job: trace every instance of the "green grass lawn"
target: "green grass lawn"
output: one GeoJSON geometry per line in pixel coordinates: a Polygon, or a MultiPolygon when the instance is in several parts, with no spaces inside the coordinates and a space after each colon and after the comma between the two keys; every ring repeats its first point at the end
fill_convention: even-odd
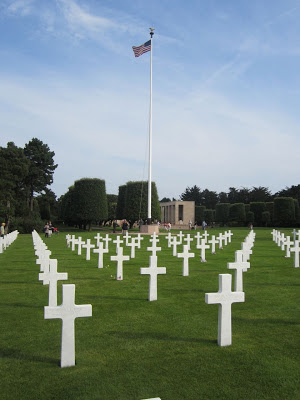
{"type": "MultiPolygon", "coordinates": [[[[195,249],[196,257],[190,260],[190,277],[182,277],[182,259],[174,258],[164,236],[159,237],[162,251],[158,253],[158,266],[166,267],[167,275],[158,275],[158,302],[148,302],[149,276],[140,275],[140,268],[149,266],[148,237],[144,239],[141,250],[136,250],[136,258],[124,263],[124,281],[116,281],[116,263],[108,260],[115,252],[115,245],[110,244],[110,255],[104,255],[104,269],[97,269],[97,254],[91,254],[91,261],[86,261],[84,251],[81,257],[66,247],[65,233],[44,240],[52,252],[52,258],[58,258],[58,272],[68,272],[69,280],[58,282],[58,304],[61,303],[61,284],[66,283],[76,284],[76,304],[93,304],[92,318],[78,318],[75,323],[76,347],[76,367],[60,369],[61,320],[44,320],[44,306],[48,304],[48,287],[38,281],[39,267],[36,263],[31,235],[21,235],[0,257],[1,280],[0,293],[1,327],[0,372],[1,378],[0,399],[75,399],[138,400],[160,396],[162,400],[237,399],[299,399],[299,299],[300,269],[293,268],[293,258],[285,259],[285,254],[272,240],[271,229],[256,229],[256,240],[251,258],[251,268],[244,275],[245,303],[232,304],[232,323],[233,345],[221,348],[217,344],[218,320],[218,305],[206,305],[205,292],[218,292],[218,273],[234,273],[227,269],[227,262],[233,262],[235,253],[248,233],[248,229],[233,229],[232,243],[214,255],[207,252],[207,263],[200,263],[200,251],[195,249]]],[[[84,239],[94,237],[95,233],[77,233],[84,239]]],[[[222,229],[210,230],[209,234],[216,234],[222,229]]],[[[130,255],[130,247],[123,252],[130,255]]],[[[292,230],[282,230],[290,235],[292,230]]]]}

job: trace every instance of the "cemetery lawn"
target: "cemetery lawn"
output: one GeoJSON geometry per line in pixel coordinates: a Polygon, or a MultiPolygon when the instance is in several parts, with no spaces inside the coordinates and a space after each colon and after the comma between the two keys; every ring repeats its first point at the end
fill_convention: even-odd
{"type": "MultiPolygon", "coordinates": [[[[205,304],[205,293],[218,292],[219,273],[235,273],[227,268],[227,262],[233,262],[235,253],[248,233],[248,229],[233,229],[232,243],[212,256],[208,250],[206,254],[207,263],[200,263],[200,251],[191,246],[196,257],[189,260],[190,276],[182,277],[182,259],[173,257],[164,235],[159,237],[162,251],[158,253],[158,267],[166,267],[167,275],[158,275],[158,301],[148,302],[149,275],[140,275],[140,267],[149,267],[148,236],[142,241],[142,250],[136,250],[136,258],[124,263],[124,281],[116,281],[116,263],[108,260],[115,252],[115,246],[110,242],[110,255],[104,254],[104,269],[97,269],[97,255],[92,253],[90,262],[85,260],[85,251],[79,256],[66,247],[65,232],[45,240],[54,258],[58,258],[58,272],[68,272],[69,280],[58,282],[58,304],[61,304],[61,284],[74,282],[76,304],[92,304],[93,316],[89,318],[77,318],[75,324],[76,350],[76,367],[60,369],[61,320],[44,320],[44,306],[48,304],[48,287],[38,281],[39,267],[36,263],[31,235],[21,235],[0,257],[1,279],[0,291],[1,345],[0,351],[1,399],[24,399],[137,400],[159,397],[163,400],[236,399],[281,399],[299,399],[299,301],[300,269],[293,268],[293,258],[285,259],[285,254],[272,240],[271,229],[255,229],[256,239],[251,258],[251,268],[243,275],[245,302],[232,305],[232,346],[220,348],[217,344],[218,320],[218,305],[205,304]]],[[[75,235],[93,239],[95,232],[83,232],[75,235]]],[[[221,229],[209,230],[210,235],[220,233],[221,229]]],[[[130,255],[130,248],[126,248],[124,254],[130,255]]],[[[281,230],[291,235],[291,230],[281,230]]]]}

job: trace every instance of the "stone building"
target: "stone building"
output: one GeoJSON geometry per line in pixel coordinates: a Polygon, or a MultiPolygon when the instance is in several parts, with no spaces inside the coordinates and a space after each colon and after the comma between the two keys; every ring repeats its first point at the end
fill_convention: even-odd
{"type": "Polygon", "coordinates": [[[173,225],[188,225],[190,220],[194,226],[195,220],[195,201],[172,201],[170,202],[160,202],[161,216],[161,222],[164,223],[169,223],[169,222],[173,225]]]}

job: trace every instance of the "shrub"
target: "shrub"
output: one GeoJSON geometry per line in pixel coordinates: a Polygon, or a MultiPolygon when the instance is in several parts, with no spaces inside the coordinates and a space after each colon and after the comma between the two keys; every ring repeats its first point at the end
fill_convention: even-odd
{"type": "Polygon", "coordinates": [[[295,215],[295,205],[294,200],[293,198],[285,197],[278,197],[274,199],[274,222],[276,226],[283,227],[293,226],[296,222],[295,215]]]}
{"type": "Polygon", "coordinates": [[[271,219],[270,217],[270,213],[269,211],[265,211],[263,212],[262,213],[262,222],[264,225],[265,226],[271,225],[270,224],[271,219]]]}
{"type": "Polygon", "coordinates": [[[205,209],[204,212],[204,220],[205,220],[207,224],[210,224],[215,221],[215,210],[209,209],[205,209]]]}
{"type": "Polygon", "coordinates": [[[195,206],[195,220],[199,226],[200,225],[203,223],[201,222],[205,220],[205,213],[206,207],[204,206],[195,206]]]}
{"type": "Polygon", "coordinates": [[[246,215],[246,220],[247,224],[252,223],[253,223],[255,217],[253,212],[252,211],[248,211],[246,215]]]}
{"type": "Polygon", "coordinates": [[[267,210],[270,214],[270,225],[273,225],[274,223],[274,202],[266,202],[266,212],[267,210]]]}
{"type": "Polygon", "coordinates": [[[262,218],[262,214],[265,210],[266,212],[266,206],[265,202],[250,202],[250,211],[254,212],[254,221],[253,221],[256,226],[262,226],[263,224],[262,218]]]}
{"type": "Polygon", "coordinates": [[[228,203],[220,203],[216,205],[216,217],[215,215],[216,222],[217,222],[223,225],[223,226],[228,223],[229,219],[229,214],[230,204],[228,203]]]}
{"type": "Polygon", "coordinates": [[[240,225],[244,225],[246,219],[245,208],[245,204],[243,203],[234,203],[236,204],[231,204],[229,210],[229,218],[231,226],[232,224],[232,223],[240,225]]]}

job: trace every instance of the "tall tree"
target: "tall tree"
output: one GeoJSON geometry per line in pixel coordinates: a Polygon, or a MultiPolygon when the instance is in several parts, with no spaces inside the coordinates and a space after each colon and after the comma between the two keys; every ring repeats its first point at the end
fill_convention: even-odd
{"type": "Polygon", "coordinates": [[[228,201],[228,196],[226,192],[220,192],[218,195],[218,203],[227,203],[228,201]]]}
{"type": "Polygon", "coordinates": [[[200,188],[198,186],[194,185],[193,187],[187,187],[185,191],[181,194],[180,199],[183,201],[195,201],[195,205],[202,205],[203,203],[203,195],[200,188]]]}
{"type": "Polygon", "coordinates": [[[105,181],[95,178],[84,178],[74,182],[76,183],[74,184],[75,202],[75,213],[78,220],[86,229],[86,225],[90,229],[92,221],[100,221],[107,220],[108,213],[107,206],[108,206],[105,185],[105,181]]]}
{"type": "Polygon", "coordinates": [[[258,187],[253,187],[250,193],[250,201],[253,202],[268,202],[272,200],[272,195],[268,188],[260,186],[258,187]]]}
{"type": "MultiPolygon", "coordinates": [[[[130,220],[132,224],[140,219],[140,218],[144,220],[147,219],[148,203],[148,181],[135,181],[133,182],[127,182],[126,187],[126,195],[124,213],[124,218],[130,220]]],[[[161,219],[160,207],[157,190],[155,182],[152,182],[151,187],[151,213],[152,219],[161,219]]]]}
{"type": "Polygon", "coordinates": [[[275,194],[276,197],[291,197],[298,200],[299,204],[300,202],[300,184],[298,185],[292,185],[291,187],[287,187],[284,189],[280,191],[275,194]]]}
{"type": "Polygon", "coordinates": [[[215,207],[218,201],[218,196],[216,192],[205,189],[202,193],[203,201],[202,199],[202,204],[208,209],[215,209],[215,207]]]}
{"type": "Polygon", "coordinates": [[[229,203],[234,204],[234,203],[238,203],[239,196],[237,195],[239,195],[239,191],[235,188],[234,187],[230,187],[229,190],[228,195],[228,199],[229,203]]]}
{"type": "Polygon", "coordinates": [[[24,149],[24,153],[26,157],[29,161],[29,171],[26,179],[26,183],[28,188],[28,199],[30,203],[30,208],[32,212],[33,208],[33,198],[35,193],[40,193],[46,189],[53,181],[53,176],[54,172],[57,167],[57,164],[54,164],[54,158],[55,153],[49,149],[48,145],[43,143],[42,141],[34,137],[30,142],[26,144],[24,149]]]}
{"type": "Polygon", "coordinates": [[[15,215],[16,212],[22,208],[22,204],[25,198],[24,182],[27,176],[28,172],[29,163],[24,154],[23,149],[16,146],[13,142],[9,142],[6,147],[0,147],[0,213],[1,217],[5,219],[7,230],[9,225],[11,216],[15,215]]]}

